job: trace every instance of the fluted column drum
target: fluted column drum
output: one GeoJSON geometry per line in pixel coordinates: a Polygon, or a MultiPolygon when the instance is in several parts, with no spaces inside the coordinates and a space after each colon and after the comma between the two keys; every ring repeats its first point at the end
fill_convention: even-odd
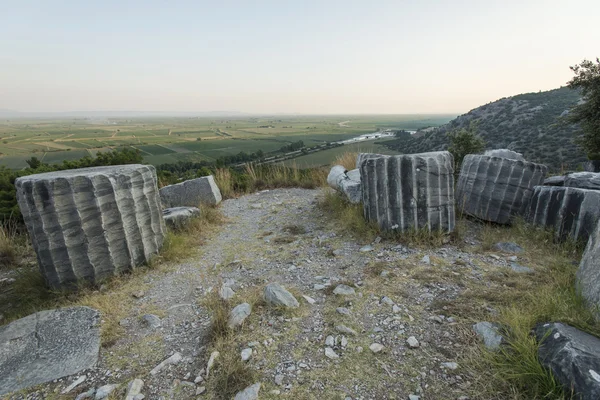
{"type": "Polygon", "coordinates": [[[433,231],[453,232],[455,225],[455,215],[453,161],[452,155],[446,151],[392,156],[361,154],[360,170],[362,181],[362,193],[365,219],[375,221],[381,229],[404,231],[414,229],[425,229],[433,231]]]}
{"type": "Polygon", "coordinates": [[[466,155],[463,161],[457,185],[457,195],[456,199],[459,210],[483,220],[504,224],[508,224],[514,216],[525,216],[532,195],[534,186],[542,185],[548,169],[545,165],[519,160],[492,156],[478,155],[466,155]]]}
{"type": "Polygon", "coordinates": [[[151,166],[135,164],[128,165],[86,168],[37,174],[19,178],[15,181],[19,206],[36,252],[39,266],[49,286],[56,288],[69,286],[82,280],[96,283],[106,278],[134,268],[147,261],[158,252],[164,242],[165,228],[161,208],[155,168],[151,166]]]}

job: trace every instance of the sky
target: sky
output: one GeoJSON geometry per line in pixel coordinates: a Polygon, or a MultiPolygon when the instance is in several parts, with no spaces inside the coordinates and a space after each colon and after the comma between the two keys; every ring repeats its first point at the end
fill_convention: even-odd
{"type": "Polygon", "coordinates": [[[151,111],[186,112],[233,111],[260,114],[355,114],[461,113],[503,97],[564,86],[573,75],[568,66],[600,56],[600,0],[408,1],[349,0],[205,1],[104,0],[100,1],[0,0],[0,109],[36,112],[95,111],[151,111]]]}

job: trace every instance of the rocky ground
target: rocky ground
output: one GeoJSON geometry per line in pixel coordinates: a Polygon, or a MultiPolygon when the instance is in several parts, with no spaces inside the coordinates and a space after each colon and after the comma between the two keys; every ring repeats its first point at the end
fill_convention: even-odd
{"type": "Polygon", "coordinates": [[[252,312],[231,340],[230,351],[243,358],[261,384],[260,399],[466,399],[489,398],[479,392],[481,376],[468,366],[468,357],[479,344],[471,325],[495,312],[485,297],[501,295],[508,282],[520,279],[531,270],[518,270],[527,260],[509,250],[476,251],[481,245],[477,224],[467,227],[460,238],[437,248],[413,248],[394,242],[377,239],[370,243],[339,233],[334,220],[317,206],[321,190],[277,189],[225,201],[219,206],[227,221],[188,261],[161,269],[145,271],[138,287],[129,290],[127,316],[119,321],[122,332],[118,340],[103,344],[98,367],[10,398],[62,398],[67,399],[100,398],[95,388],[113,392],[105,398],[125,398],[128,383],[137,377],[143,381],[139,396],[134,391],[128,399],[201,399],[222,398],[213,376],[207,367],[213,350],[207,336],[211,326],[211,313],[206,309],[207,300],[217,293],[226,296],[231,307],[247,301],[253,305],[252,312]],[[292,311],[274,309],[259,300],[266,283],[279,283],[294,294],[301,305],[292,311]],[[81,382],[63,394],[77,379],[81,382]]]}

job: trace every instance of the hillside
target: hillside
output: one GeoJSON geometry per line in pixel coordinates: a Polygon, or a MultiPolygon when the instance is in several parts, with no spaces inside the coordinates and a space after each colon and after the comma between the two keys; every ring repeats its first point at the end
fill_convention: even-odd
{"type": "Polygon", "coordinates": [[[486,142],[486,148],[507,148],[523,153],[527,160],[543,163],[555,170],[560,169],[562,164],[573,170],[578,163],[586,161],[585,153],[573,142],[579,129],[576,125],[559,124],[559,117],[577,103],[580,98],[579,93],[565,87],[544,92],[523,94],[501,99],[474,109],[438,128],[418,131],[415,135],[386,142],[385,147],[405,153],[414,153],[447,149],[448,143],[447,132],[466,127],[473,121],[478,123],[478,132],[486,142]]]}

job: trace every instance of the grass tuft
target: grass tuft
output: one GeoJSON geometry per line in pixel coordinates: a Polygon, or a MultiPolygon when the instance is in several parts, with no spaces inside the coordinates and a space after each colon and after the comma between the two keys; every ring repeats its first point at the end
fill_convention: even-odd
{"type": "Polygon", "coordinates": [[[332,163],[332,165],[339,165],[343,166],[346,170],[352,170],[356,168],[356,165],[358,154],[357,152],[344,152],[336,157],[336,158],[332,163]]]}

